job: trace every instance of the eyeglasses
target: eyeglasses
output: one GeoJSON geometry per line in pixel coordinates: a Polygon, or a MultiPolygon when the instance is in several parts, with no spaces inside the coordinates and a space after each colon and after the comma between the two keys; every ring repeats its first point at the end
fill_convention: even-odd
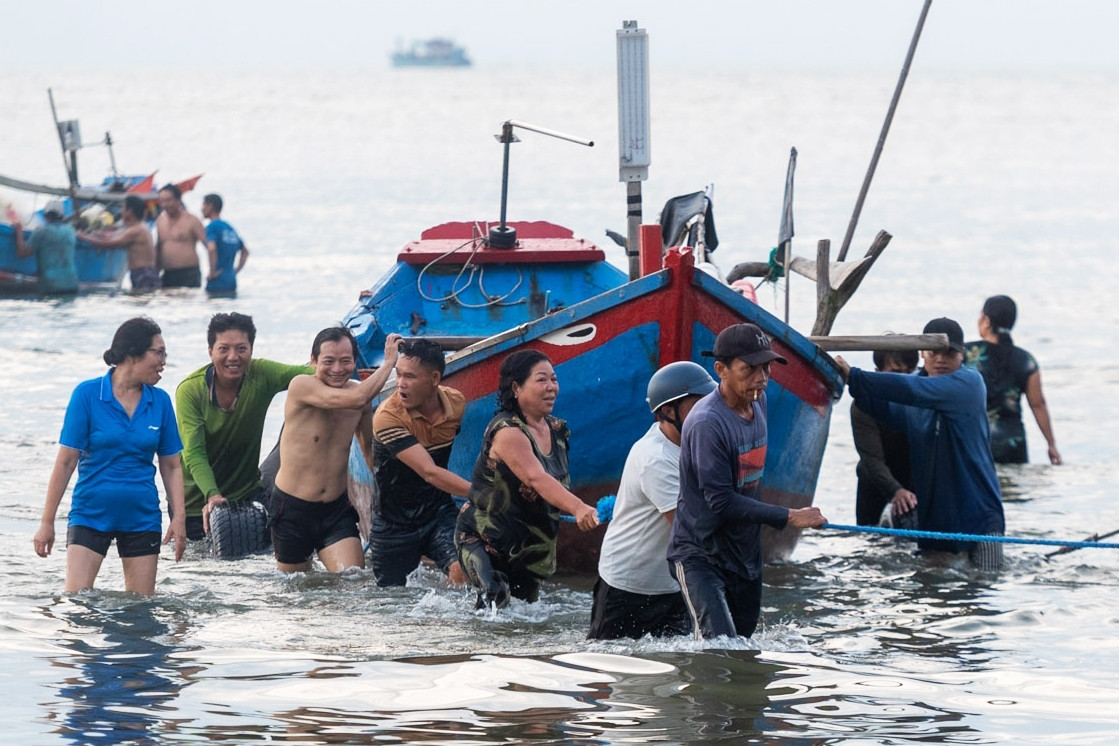
{"type": "Polygon", "coordinates": [[[166,348],[148,348],[146,352],[151,352],[155,354],[158,358],[162,360],[166,360],[168,355],[166,348]]]}

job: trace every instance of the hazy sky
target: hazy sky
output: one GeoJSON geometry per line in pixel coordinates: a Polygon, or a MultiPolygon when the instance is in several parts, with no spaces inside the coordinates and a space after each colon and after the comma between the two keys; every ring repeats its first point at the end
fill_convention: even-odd
{"type": "MultiPolygon", "coordinates": [[[[450,36],[463,45],[478,65],[614,64],[614,33],[624,19],[634,19],[650,33],[654,65],[766,67],[900,67],[923,0],[629,0],[523,0],[516,2],[325,0],[195,0],[181,3],[138,3],[115,0],[0,0],[0,64],[8,71],[25,66],[133,64],[308,66],[331,65],[388,66],[388,54],[397,42],[438,35],[450,36]]],[[[1112,38],[1119,23],[1119,4],[1111,0],[934,0],[918,54],[918,62],[926,68],[1119,69],[1119,47],[1112,38]]]]}

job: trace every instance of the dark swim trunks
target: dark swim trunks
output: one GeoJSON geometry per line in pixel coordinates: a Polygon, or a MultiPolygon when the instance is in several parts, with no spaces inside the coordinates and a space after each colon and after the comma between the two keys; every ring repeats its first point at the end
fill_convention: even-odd
{"type": "Polygon", "coordinates": [[[164,289],[178,287],[197,288],[202,286],[200,267],[191,267],[171,269],[164,269],[161,282],[164,289]]]}
{"type": "Polygon", "coordinates": [[[313,553],[348,538],[361,538],[357,526],[359,517],[346,492],[332,502],[314,502],[302,500],[274,487],[272,491],[271,506],[273,547],[277,561],[284,564],[300,564],[308,561],[313,553]]]}
{"type": "Polygon", "coordinates": [[[134,269],[130,271],[130,280],[133,292],[147,292],[156,290],[161,287],[161,283],[159,271],[155,266],[134,269]]]}
{"type": "Polygon", "coordinates": [[[68,527],[67,538],[67,546],[76,545],[89,549],[104,557],[114,538],[117,544],[118,556],[124,558],[159,555],[161,546],[161,534],[157,531],[122,531],[104,532],[85,526],[73,525],[68,527]]]}
{"type": "Polygon", "coordinates": [[[445,573],[458,558],[454,543],[454,533],[458,510],[449,499],[428,522],[417,525],[408,525],[393,523],[376,514],[372,515],[370,533],[370,552],[371,566],[378,586],[402,586],[406,584],[407,577],[420,563],[423,556],[427,556],[445,573]]]}

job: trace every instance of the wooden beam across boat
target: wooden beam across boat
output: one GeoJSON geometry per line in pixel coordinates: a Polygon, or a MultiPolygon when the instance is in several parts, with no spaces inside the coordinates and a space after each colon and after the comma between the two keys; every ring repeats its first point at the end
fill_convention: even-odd
{"type": "Polygon", "coordinates": [[[146,201],[158,199],[158,194],[154,192],[148,193],[112,192],[96,189],[79,187],[73,190],[67,187],[55,187],[35,183],[0,175],[0,185],[22,191],[50,195],[75,198],[85,201],[114,202],[123,202],[128,196],[136,196],[146,201]]]}
{"type": "Polygon", "coordinates": [[[940,350],[949,348],[947,335],[942,333],[930,334],[895,334],[860,336],[812,336],[808,339],[827,352],[845,351],[877,351],[940,350]]]}

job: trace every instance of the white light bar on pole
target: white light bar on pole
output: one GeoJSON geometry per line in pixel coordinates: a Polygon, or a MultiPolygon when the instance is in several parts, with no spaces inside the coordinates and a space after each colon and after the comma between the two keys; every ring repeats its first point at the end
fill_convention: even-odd
{"type": "Polygon", "coordinates": [[[649,116],[648,37],[645,30],[637,28],[637,21],[623,21],[623,28],[616,32],[617,40],[620,177],[621,182],[642,181],[648,179],[648,168],[651,162],[649,116]]]}

